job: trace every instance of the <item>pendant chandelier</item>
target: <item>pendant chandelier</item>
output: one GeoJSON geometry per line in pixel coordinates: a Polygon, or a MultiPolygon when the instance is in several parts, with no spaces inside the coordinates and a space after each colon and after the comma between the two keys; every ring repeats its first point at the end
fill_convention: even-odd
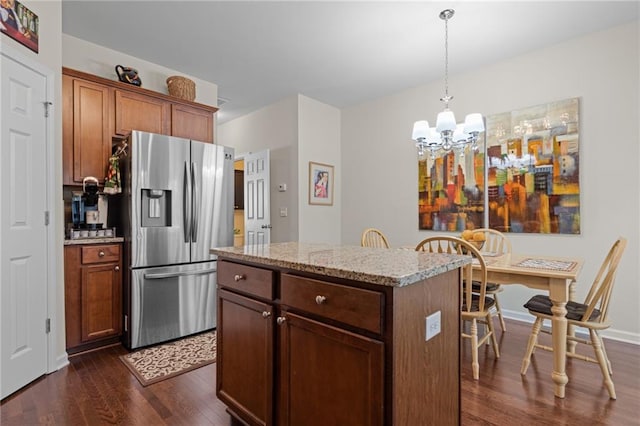
{"type": "Polygon", "coordinates": [[[423,157],[428,150],[433,158],[438,154],[454,151],[463,157],[466,146],[470,146],[473,151],[478,151],[477,141],[479,133],[484,132],[484,123],[482,115],[478,113],[467,114],[464,124],[457,124],[453,113],[449,108],[449,101],[454,98],[448,93],[448,22],[455,13],[453,9],[444,9],[438,16],[445,21],[445,95],[440,99],[445,105],[445,109],[437,115],[436,127],[429,127],[428,121],[424,120],[414,122],[412,137],[418,150],[418,156],[423,157]]]}

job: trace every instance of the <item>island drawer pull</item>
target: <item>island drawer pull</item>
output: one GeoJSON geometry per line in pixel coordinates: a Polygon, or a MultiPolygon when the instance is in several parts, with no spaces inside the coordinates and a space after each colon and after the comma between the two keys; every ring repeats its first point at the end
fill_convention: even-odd
{"type": "Polygon", "coordinates": [[[267,318],[271,316],[271,312],[265,311],[263,311],[262,314],[263,318],[267,318]]]}
{"type": "Polygon", "coordinates": [[[324,303],[326,301],[326,297],[325,296],[317,295],[315,298],[315,300],[316,304],[320,305],[324,303]]]}
{"type": "Polygon", "coordinates": [[[98,257],[103,257],[105,256],[105,252],[104,251],[100,251],[98,255],[100,256],[98,257]]]}
{"type": "Polygon", "coordinates": [[[240,274],[236,274],[234,277],[234,281],[238,282],[246,278],[245,277],[245,276],[240,274]]]}

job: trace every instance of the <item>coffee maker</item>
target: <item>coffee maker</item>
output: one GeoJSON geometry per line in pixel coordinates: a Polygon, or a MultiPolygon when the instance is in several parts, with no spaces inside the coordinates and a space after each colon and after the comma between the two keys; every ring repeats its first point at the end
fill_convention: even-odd
{"type": "Polygon", "coordinates": [[[72,193],[72,220],[74,229],[94,229],[106,227],[107,211],[107,206],[105,197],[99,193],[99,181],[94,177],[87,177],[83,179],[83,192],[76,191],[72,193]]]}

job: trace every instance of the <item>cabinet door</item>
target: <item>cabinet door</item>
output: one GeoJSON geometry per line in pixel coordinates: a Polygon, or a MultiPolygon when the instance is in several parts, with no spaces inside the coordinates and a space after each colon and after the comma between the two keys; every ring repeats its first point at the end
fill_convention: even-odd
{"type": "Polygon", "coordinates": [[[160,134],[169,135],[170,126],[169,124],[171,109],[170,103],[159,99],[141,94],[119,90],[115,90],[115,131],[119,134],[125,134],[133,130],[138,130],[160,134]]]}
{"type": "Polygon", "coordinates": [[[307,426],[346,425],[356,425],[363,426],[382,425],[384,421],[384,368],[383,364],[384,346],[382,342],[352,333],[284,311],[278,319],[280,338],[280,412],[279,424],[288,426],[303,425],[307,426]]]}
{"type": "Polygon", "coordinates": [[[218,315],[217,334],[218,338],[217,369],[217,396],[232,411],[246,422],[253,425],[273,425],[273,323],[272,306],[219,288],[218,297],[218,315]]]}
{"type": "Polygon", "coordinates": [[[179,104],[173,104],[171,112],[171,135],[195,140],[205,142],[213,142],[213,114],[207,111],[203,110],[197,108],[179,104]]]}
{"type": "Polygon", "coordinates": [[[63,183],[68,185],[81,184],[85,177],[92,176],[102,181],[106,174],[108,159],[111,153],[111,143],[109,99],[110,89],[105,86],[66,76],[63,76],[63,183]]]}
{"type": "Polygon", "coordinates": [[[84,266],[82,273],[82,338],[83,342],[121,334],[121,277],[120,266],[117,262],[84,266]]]}

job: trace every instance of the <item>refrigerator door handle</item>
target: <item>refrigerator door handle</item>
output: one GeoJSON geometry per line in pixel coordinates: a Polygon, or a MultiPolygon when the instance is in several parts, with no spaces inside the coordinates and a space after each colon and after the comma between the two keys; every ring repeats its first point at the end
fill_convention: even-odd
{"type": "Polygon", "coordinates": [[[189,190],[191,186],[189,181],[189,177],[188,162],[185,161],[184,165],[183,188],[183,218],[184,240],[185,243],[189,243],[191,234],[191,207],[189,190]]]}
{"type": "Polygon", "coordinates": [[[191,242],[197,242],[198,221],[199,203],[199,195],[198,197],[199,190],[197,176],[196,177],[197,169],[195,163],[191,163],[191,174],[193,198],[191,234],[191,242]]]}
{"type": "Polygon", "coordinates": [[[206,275],[216,273],[216,268],[209,269],[189,272],[182,272],[160,273],[150,274],[144,273],[144,279],[152,280],[157,279],[163,279],[179,277],[188,276],[206,275]]]}

